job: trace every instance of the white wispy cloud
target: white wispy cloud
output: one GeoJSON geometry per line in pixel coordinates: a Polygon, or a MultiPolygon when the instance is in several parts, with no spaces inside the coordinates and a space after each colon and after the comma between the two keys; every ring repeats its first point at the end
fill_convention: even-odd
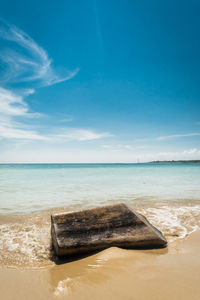
{"type": "Polygon", "coordinates": [[[179,138],[185,137],[200,136],[200,132],[196,132],[194,133],[178,134],[171,135],[165,136],[161,136],[156,139],[158,140],[165,140],[179,138]]]}
{"type": "Polygon", "coordinates": [[[14,124],[8,120],[7,122],[3,124],[0,121],[0,139],[13,139],[32,140],[43,140],[47,141],[48,139],[47,137],[43,136],[32,130],[25,130],[17,127],[21,125],[14,124]]]}
{"type": "Polygon", "coordinates": [[[64,118],[59,120],[59,122],[64,123],[68,123],[73,121],[73,118],[71,117],[66,117],[64,118]]]}
{"type": "Polygon", "coordinates": [[[26,103],[24,101],[22,96],[18,95],[17,95],[11,91],[0,87],[0,115],[12,116],[27,116],[29,115],[28,111],[28,107],[26,103]]]}
{"type": "Polygon", "coordinates": [[[22,91],[22,94],[17,94],[17,93],[4,88],[0,88],[0,139],[19,139],[28,140],[59,141],[63,142],[72,140],[77,141],[84,141],[101,139],[112,136],[107,132],[98,132],[94,130],[85,129],[79,128],[72,128],[68,127],[62,128],[58,127],[55,129],[50,128],[48,133],[45,134],[45,136],[34,130],[24,122],[24,118],[34,118],[42,116],[36,112],[31,112],[29,107],[24,100],[24,95],[29,95],[35,91],[31,90],[26,90],[22,91]],[[23,116],[23,121],[18,119],[23,116]]]}
{"type": "Polygon", "coordinates": [[[161,141],[165,141],[165,140],[181,138],[187,137],[200,136],[200,132],[192,132],[192,133],[176,134],[169,135],[157,136],[159,137],[145,138],[135,139],[134,142],[146,142],[161,141]]]}
{"type": "Polygon", "coordinates": [[[93,130],[82,129],[76,128],[66,128],[62,130],[62,133],[53,135],[54,138],[60,139],[64,141],[67,140],[85,141],[92,140],[100,139],[113,136],[110,133],[106,132],[102,132],[100,133],[93,130]]]}
{"type": "Polygon", "coordinates": [[[182,151],[172,152],[167,152],[169,151],[164,152],[160,152],[156,154],[157,160],[158,158],[162,160],[162,159],[173,160],[190,159],[199,159],[200,154],[200,150],[196,148],[191,148],[193,149],[186,149],[182,151]]]}
{"type": "Polygon", "coordinates": [[[80,68],[70,71],[65,71],[65,75],[58,74],[52,66],[52,61],[49,57],[47,52],[39,45],[27,34],[18,28],[0,20],[0,38],[4,40],[4,44],[7,40],[8,43],[2,48],[1,46],[0,56],[1,62],[4,67],[4,71],[1,75],[1,81],[8,82],[22,82],[39,81],[41,85],[47,86],[68,80],[74,77],[78,72],[80,68]]]}
{"type": "Polygon", "coordinates": [[[37,113],[31,113],[27,104],[23,99],[24,95],[27,95],[33,93],[33,90],[26,90],[22,92],[23,96],[15,93],[9,90],[0,87],[0,139],[17,139],[40,140],[47,140],[47,138],[39,134],[35,131],[31,129],[27,128],[27,126],[22,122],[16,120],[16,118],[22,117],[25,118],[30,118],[37,117],[40,115],[37,113]]]}
{"type": "MultiPolygon", "coordinates": [[[[25,82],[26,84],[32,82],[39,82],[39,86],[47,86],[71,79],[77,74],[79,70],[78,68],[72,71],[67,71],[63,76],[57,73],[52,66],[52,61],[49,57],[47,52],[40,46],[28,35],[23,31],[0,20],[0,39],[4,40],[3,46],[7,41],[7,46],[3,48],[0,45],[0,62],[2,66],[2,70],[0,74],[0,82],[7,86],[15,82],[25,82]]],[[[10,88],[0,87],[0,140],[4,139],[11,140],[20,140],[20,142],[28,140],[36,140],[52,142],[78,141],[82,142],[92,140],[102,139],[111,136],[111,134],[107,132],[98,132],[92,129],[76,128],[54,126],[54,128],[48,125],[48,132],[46,128],[45,134],[41,134],[41,128],[38,126],[36,131],[34,126],[26,122],[27,118],[33,118],[40,117],[43,115],[36,112],[32,112],[26,100],[27,97],[35,92],[33,88],[14,90],[10,88]]],[[[71,122],[73,119],[68,117],[59,121],[61,122],[71,122]]]]}
{"type": "Polygon", "coordinates": [[[134,145],[124,144],[105,144],[101,146],[104,147],[102,148],[108,149],[112,151],[132,151],[140,149],[144,149],[146,147],[141,145],[140,146],[136,145],[132,146],[134,145]]]}

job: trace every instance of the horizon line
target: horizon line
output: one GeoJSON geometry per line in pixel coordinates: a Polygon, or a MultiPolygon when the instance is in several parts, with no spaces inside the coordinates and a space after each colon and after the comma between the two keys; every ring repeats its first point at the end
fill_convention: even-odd
{"type": "Polygon", "coordinates": [[[10,162],[12,163],[6,162],[4,163],[0,162],[0,165],[40,165],[56,165],[96,165],[102,165],[121,164],[125,165],[132,164],[140,164],[153,163],[172,162],[200,162],[200,159],[187,160],[180,159],[182,160],[158,160],[143,162],[83,162],[85,163],[81,162],[10,162]]]}

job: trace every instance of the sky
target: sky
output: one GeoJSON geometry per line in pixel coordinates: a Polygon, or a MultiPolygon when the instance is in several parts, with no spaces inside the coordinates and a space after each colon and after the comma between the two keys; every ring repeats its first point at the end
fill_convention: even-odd
{"type": "Polygon", "coordinates": [[[160,160],[200,159],[200,2],[196,0],[166,0],[85,0],[31,1],[1,0],[0,5],[0,163],[115,163],[142,162],[160,160]]]}

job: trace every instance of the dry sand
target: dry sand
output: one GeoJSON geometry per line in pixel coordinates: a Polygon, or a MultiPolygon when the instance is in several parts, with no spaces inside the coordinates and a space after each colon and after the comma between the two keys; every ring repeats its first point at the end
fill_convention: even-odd
{"type": "Polygon", "coordinates": [[[43,299],[101,299],[115,300],[119,299],[154,300],[200,300],[200,231],[198,230],[186,239],[169,245],[169,249],[153,250],[127,250],[116,248],[111,248],[81,259],[58,265],[52,265],[41,269],[14,269],[3,267],[0,268],[0,299],[4,300],[43,299]]]}

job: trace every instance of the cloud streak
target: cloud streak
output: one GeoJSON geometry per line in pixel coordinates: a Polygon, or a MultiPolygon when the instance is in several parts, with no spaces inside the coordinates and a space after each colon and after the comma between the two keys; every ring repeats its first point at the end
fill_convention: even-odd
{"type": "Polygon", "coordinates": [[[121,151],[133,151],[143,149],[146,147],[144,146],[140,146],[125,144],[106,144],[101,146],[104,148],[112,151],[118,152],[121,151]]]}
{"type": "Polygon", "coordinates": [[[94,0],[94,10],[95,16],[96,26],[96,30],[98,42],[98,44],[100,52],[102,52],[103,48],[103,43],[101,30],[99,18],[98,9],[96,0],[94,0]]]}
{"type": "MultiPolygon", "coordinates": [[[[48,86],[71,79],[77,74],[79,70],[78,68],[72,71],[67,71],[63,76],[57,73],[52,66],[52,61],[49,57],[47,52],[40,46],[26,33],[14,26],[12,26],[0,20],[0,37],[4,42],[4,48],[0,47],[0,62],[3,67],[3,70],[0,74],[0,81],[6,85],[10,84],[23,82],[28,83],[39,84],[39,86],[48,86]],[[7,45],[5,48],[5,42],[7,45]]],[[[29,140],[37,140],[49,142],[59,142],[64,143],[68,141],[77,141],[81,142],[106,138],[111,136],[111,134],[107,132],[99,132],[89,129],[66,127],[49,128],[45,131],[45,135],[40,133],[41,129],[39,126],[37,130],[34,129],[33,125],[27,125],[27,118],[35,118],[41,116],[39,113],[31,112],[30,108],[26,101],[26,97],[35,92],[35,89],[21,89],[13,91],[13,90],[9,88],[0,87],[0,140],[20,140],[24,141],[29,140]]],[[[68,122],[72,120],[68,118],[68,119],[63,120],[68,122]]]]}
{"type": "Polygon", "coordinates": [[[27,34],[21,30],[14,26],[12,26],[0,20],[0,38],[4,40],[5,44],[7,41],[7,47],[1,48],[0,53],[0,59],[4,67],[4,71],[1,75],[2,81],[7,82],[38,82],[42,86],[47,86],[56,84],[71,79],[79,72],[79,67],[72,71],[66,71],[64,75],[58,74],[52,66],[52,61],[49,57],[47,52],[40,46],[27,34]]]}
{"type": "MultiPolygon", "coordinates": [[[[24,101],[23,96],[15,93],[11,91],[0,87],[0,139],[17,139],[40,140],[47,140],[47,138],[37,133],[37,132],[27,128],[22,122],[16,121],[16,118],[22,117],[25,118],[31,118],[40,116],[38,113],[30,113],[28,105],[24,101]]],[[[33,90],[28,90],[23,93],[26,95],[33,93],[33,90]]]]}
{"type": "MultiPolygon", "coordinates": [[[[22,82],[32,84],[35,86],[49,86],[71,79],[77,74],[79,70],[78,68],[72,71],[66,71],[64,75],[58,74],[52,66],[52,61],[49,57],[47,52],[40,46],[27,34],[18,28],[5,22],[0,19],[0,41],[2,42],[0,48],[0,61],[1,65],[0,78],[0,82],[5,85],[22,82]]],[[[53,135],[42,135],[34,129],[33,131],[33,126],[27,126],[26,123],[25,118],[34,118],[42,115],[38,113],[31,112],[29,107],[25,100],[27,96],[34,93],[35,89],[21,89],[13,91],[11,88],[0,87],[0,139],[40,140],[47,141],[54,139],[53,135]]],[[[85,133],[81,139],[81,135],[78,136],[80,140],[87,138],[85,133]]],[[[73,136],[74,132],[70,134],[73,136]]],[[[88,139],[90,134],[88,133],[88,139]]]]}
{"type": "Polygon", "coordinates": [[[193,132],[191,133],[177,134],[162,136],[151,138],[147,138],[135,139],[134,142],[146,142],[159,141],[163,141],[171,139],[175,139],[179,138],[190,137],[200,136],[200,132],[193,132]]]}
{"type": "Polygon", "coordinates": [[[47,141],[48,139],[48,138],[43,136],[32,130],[27,130],[19,128],[21,124],[14,124],[8,120],[7,121],[7,122],[3,124],[0,121],[0,139],[12,139],[31,140],[40,140],[47,141]]]}
{"type": "Polygon", "coordinates": [[[25,116],[27,117],[33,115],[28,112],[28,106],[24,101],[22,96],[18,95],[17,95],[11,91],[0,87],[0,113],[1,117],[6,116],[25,116]]]}
{"type": "Polygon", "coordinates": [[[161,136],[156,139],[158,140],[165,140],[179,138],[185,137],[200,136],[200,132],[196,132],[194,133],[178,134],[171,135],[165,136],[161,136]]]}
{"type": "MultiPolygon", "coordinates": [[[[92,140],[102,139],[111,136],[111,134],[107,132],[97,132],[93,130],[84,129],[78,128],[69,128],[71,127],[63,128],[59,128],[59,134],[58,132],[58,127],[55,134],[51,133],[45,135],[42,135],[31,128],[25,125],[25,123],[21,121],[17,121],[17,118],[21,117],[26,118],[32,118],[39,117],[40,114],[31,112],[29,107],[24,100],[24,95],[17,94],[9,90],[0,87],[0,139],[11,139],[32,140],[36,140],[47,141],[51,142],[58,141],[64,142],[69,141],[78,141],[82,142],[92,140]]],[[[33,90],[28,90],[23,93],[26,95],[33,93],[33,90]]]]}
{"type": "Polygon", "coordinates": [[[100,133],[93,130],[82,129],[76,128],[65,128],[61,134],[57,134],[53,136],[54,138],[64,140],[64,141],[66,140],[85,141],[94,140],[106,138],[112,136],[110,133],[106,132],[104,132],[100,133]]]}

